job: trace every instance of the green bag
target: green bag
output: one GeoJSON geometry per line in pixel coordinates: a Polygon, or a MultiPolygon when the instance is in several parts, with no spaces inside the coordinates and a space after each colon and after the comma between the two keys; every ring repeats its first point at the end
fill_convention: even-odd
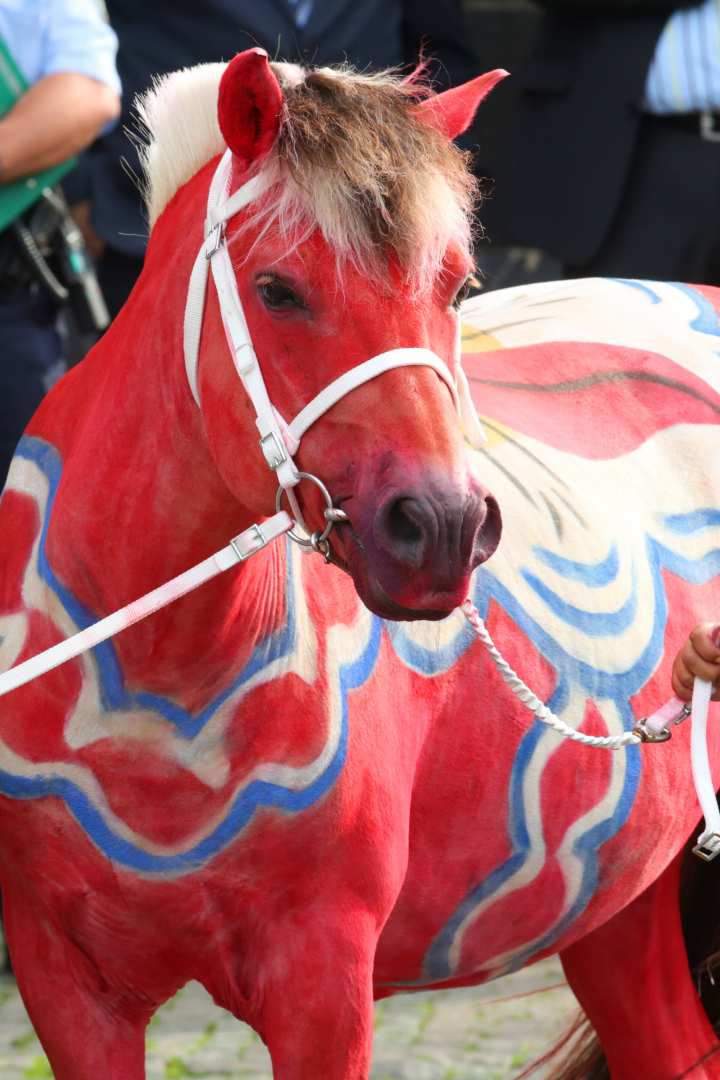
{"type": "MultiPolygon", "coordinates": [[[[0,183],[0,230],[4,229],[24,211],[40,198],[43,190],[56,184],[75,164],[75,159],[71,158],[62,163],[39,173],[6,183],[0,183]]],[[[6,114],[28,88],[27,83],[2,39],[0,39],[0,116],[6,114]]]]}

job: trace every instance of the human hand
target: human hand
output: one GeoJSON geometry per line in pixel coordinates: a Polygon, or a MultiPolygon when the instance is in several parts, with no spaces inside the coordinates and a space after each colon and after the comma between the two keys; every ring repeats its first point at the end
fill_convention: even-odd
{"type": "Polygon", "coordinates": [[[694,628],[674,660],[672,672],[672,686],[677,697],[684,701],[691,701],[694,677],[699,677],[711,682],[714,688],[712,700],[720,700],[720,624],[707,622],[699,624],[694,628]]]}

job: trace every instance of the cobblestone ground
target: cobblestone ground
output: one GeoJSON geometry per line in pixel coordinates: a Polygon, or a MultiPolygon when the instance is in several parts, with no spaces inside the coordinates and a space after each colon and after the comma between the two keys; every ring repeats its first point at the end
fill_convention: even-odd
{"type": "MultiPolygon", "coordinates": [[[[373,1080],[509,1080],[550,1043],[572,1016],[577,1006],[555,960],[550,960],[479,988],[399,996],[376,1005],[373,1080]]],[[[149,1027],[147,1041],[148,1080],[171,1080],[175,1078],[271,1080],[269,1057],[265,1048],[253,1031],[216,1007],[198,984],[189,984],[160,1010],[149,1027]]],[[[5,1080],[29,1080],[53,1076],[27,1017],[12,979],[0,980],[0,1079],[5,1080]]]]}

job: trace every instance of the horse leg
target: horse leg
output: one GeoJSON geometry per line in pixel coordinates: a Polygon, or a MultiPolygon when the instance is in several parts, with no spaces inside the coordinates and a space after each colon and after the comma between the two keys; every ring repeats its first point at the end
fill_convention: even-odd
{"type": "Polygon", "coordinates": [[[19,989],[31,1020],[57,1080],[145,1080],[145,1029],[152,1010],[131,998],[131,1003],[110,988],[89,958],[48,920],[38,918],[21,897],[11,898],[6,893],[3,898],[6,932],[19,989]]]}
{"type": "Polygon", "coordinates": [[[681,921],[679,886],[683,857],[682,853],[644,893],[608,922],[560,954],[568,981],[599,1036],[613,1080],[678,1080],[719,1080],[720,1070],[720,1045],[709,1023],[690,972],[681,921]]]}
{"type": "Polygon", "coordinates": [[[252,1022],[267,1044],[272,1059],[274,1080],[367,1080],[371,1055],[373,1016],[372,972],[378,929],[374,920],[354,918],[350,913],[344,926],[335,927],[322,923],[285,935],[263,962],[262,1003],[252,1022]]]}

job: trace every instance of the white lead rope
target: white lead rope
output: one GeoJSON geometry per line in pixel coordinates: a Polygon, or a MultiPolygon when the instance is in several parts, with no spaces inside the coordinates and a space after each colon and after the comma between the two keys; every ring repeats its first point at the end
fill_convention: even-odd
{"type": "Polygon", "coordinates": [[[99,644],[183,596],[224,571],[254,555],[272,541],[292,529],[293,521],[286,512],[281,511],[259,525],[255,524],[230,541],[225,547],[195,566],[101,620],[0,675],[0,697],[25,684],[99,644]]]}
{"type": "Polygon", "coordinates": [[[504,681],[518,698],[540,721],[568,739],[590,746],[615,750],[645,742],[662,742],[670,738],[670,726],[692,716],[691,739],[691,767],[696,794],[705,820],[703,829],[692,851],[705,861],[712,861],[720,852],[720,811],[710,769],[707,741],[707,723],[712,683],[695,677],[691,708],[676,697],[672,698],[647,719],[637,722],[632,730],[616,736],[590,736],[574,729],[555,714],[536,696],[504,659],[492,640],[483,620],[472,601],[468,597],[461,606],[461,610],[486,649],[504,681]]]}
{"type": "Polygon", "coordinates": [[[537,719],[568,739],[590,746],[615,750],[631,745],[636,745],[643,741],[641,736],[633,731],[613,736],[591,736],[574,729],[550,710],[530,689],[510,666],[496,647],[477,609],[470,599],[466,599],[461,608],[471,626],[484,645],[506,684],[525,706],[534,714],[537,719]]]}

